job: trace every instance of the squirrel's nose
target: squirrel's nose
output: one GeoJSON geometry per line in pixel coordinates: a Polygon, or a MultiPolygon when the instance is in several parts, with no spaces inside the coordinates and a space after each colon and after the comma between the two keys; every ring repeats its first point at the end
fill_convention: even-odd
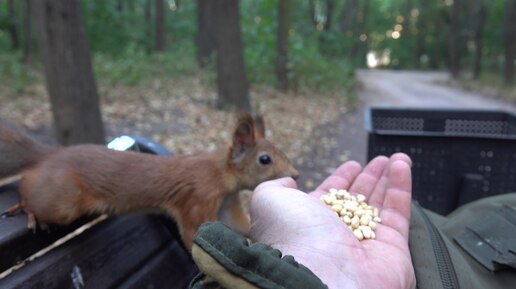
{"type": "Polygon", "coordinates": [[[298,171],[294,169],[292,173],[291,172],[291,177],[295,180],[297,180],[298,176],[299,178],[299,173],[298,171]]]}

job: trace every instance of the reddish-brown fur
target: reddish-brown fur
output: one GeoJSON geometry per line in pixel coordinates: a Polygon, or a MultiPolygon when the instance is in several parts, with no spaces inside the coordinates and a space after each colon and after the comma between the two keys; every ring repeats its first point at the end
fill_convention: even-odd
{"type": "Polygon", "coordinates": [[[167,157],[131,152],[113,151],[99,145],[79,145],[50,151],[36,164],[23,171],[23,177],[20,184],[21,204],[29,214],[33,214],[41,225],[51,224],[68,224],[84,214],[99,213],[111,213],[116,214],[140,211],[162,211],[173,217],[178,223],[185,245],[190,249],[197,229],[204,222],[217,220],[219,215],[227,224],[246,234],[250,224],[247,215],[243,212],[238,192],[244,189],[252,189],[261,182],[270,179],[286,176],[296,177],[298,173],[292,166],[288,158],[270,142],[263,138],[264,132],[263,120],[259,118],[255,121],[247,114],[241,114],[233,136],[233,143],[229,148],[196,155],[167,157]],[[273,161],[270,165],[259,164],[258,157],[267,153],[273,161]]]}

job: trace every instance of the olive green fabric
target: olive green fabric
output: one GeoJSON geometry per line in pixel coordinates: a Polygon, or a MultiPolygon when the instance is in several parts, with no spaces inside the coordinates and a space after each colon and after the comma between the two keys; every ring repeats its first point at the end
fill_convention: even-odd
{"type": "Polygon", "coordinates": [[[409,243],[417,281],[417,288],[422,289],[445,288],[488,288],[497,289],[516,288],[516,270],[507,266],[502,270],[495,272],[491,271],[474,258],[472,254],[463,249],[457,241],[465,234],[478,227],[484,228],[487,226],[483,222],[489,222],[493,227],[489,234],[497,234],[502,237],[500,240],[502,248],[514,246],[511,235],[503,231],[511,228],[490,222],[487,216],[505,206],[516,209],[516,193],[485,198],[462,206],[445,217],[424,209],[417,204],[412,205],[409,243]]]}
{"type": "Polygon", "coordinates": [[[311,289],[328,288],[308,268],[296,262],[292,256],[282,256],[281,252],[266,245],[258,243],[249,245],[246,238],[233,231],[221,222],[203,224],[198,231],[192,250],[193,259],[205,276],[200,276],[191,282],[191,288],[200,289],[208,288],[247,289],[261,288],[268,289],[278,288],[293,289],[311,289]],[[208,287],[213,285],[212,278],[220,287],[208,287]]]}
{"type": "Polygon", "coordinates": [[[488,212],[485,216],[479,217],[471,224],[459,235],[457,235],[454,239],[464,250],[487,269],[493,272],[504,270],[508,267],[516,269],[516,211],[508,206],[504,205],[499,208],[488,212]]]}

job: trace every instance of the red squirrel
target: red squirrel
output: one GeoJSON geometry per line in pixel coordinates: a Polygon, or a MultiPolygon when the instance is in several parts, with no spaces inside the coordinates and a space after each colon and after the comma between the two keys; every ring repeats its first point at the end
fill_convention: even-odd
{"type": "Polygon", "coordinates": [[[0,178],[19,173],[23,174],[19,186],[21,202],[4,213],[10,216],[23,209],[28,213],[28,228],[35,228],[37,221],[42,229],[49,224],[68,224],[84,215],[100,213],[116,214],[140,211],[162,211],[176,220],[185,246],[190,250],[199,225],[208,221],[222,220],[241,233],[247,234],[249,229],[249,217],[243,210],[238,192],[245,189],[253,190],[262,181],[282,177],[297,177],[298,173],[286,155],[265,138],[265,128],[262,116],[254,118],[243,112],[238,117],[231,144],[226,148],[201,154],[166,157],[128,151],[113,151],[104,146],[88,144],[54,148],[39,143],[6,122],[0,120],[0,178]]]}

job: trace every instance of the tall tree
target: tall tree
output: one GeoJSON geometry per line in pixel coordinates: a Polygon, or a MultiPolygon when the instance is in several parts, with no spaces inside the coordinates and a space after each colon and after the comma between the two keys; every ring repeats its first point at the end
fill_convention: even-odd
{"type": "Polygon", "coordinates": [[[117,3],[116,8],[118,13],[124,12],[123,11],[124,9],[123,0],[117,0],[117,3]]]}
{"type": "Polygon", "coordinates": [[[245,70],[243,51],[243,45],[241,33],[239,9],[239,0],[211,0],[216,2],[215,7],[216,42],[217,60],[217,84],[218,90],[217,107],[223,109],[234,109],[247,111],[251,111],[249,91],[249,85],[245,70]]]}
{"type": "Polygon", "coordinates": [[[368,44],[367,33],[367,18],[369,10],[369,0],[363,0],[362,6],[357,17],[357,24],[355,25],[354,34],[355,39],[353,45],[351,53],[351,57],[354,59],[359,59],[360,62],[363,62],[363,57],[358,57],[360,52],[362,54],[365,56],[368,44]]]}
{"type": "Polygon", "coordinates": [[[25,8],[23,30],[24,28],[24,38],[23,57],[22,61],[27,64],[30,64],[32,61],[32,56],[33,50],[32,48],[33,44],[32,21],[31,22],[32,16],[32,0],[25,0],[25,8]]]}
{"type": "Polygon", "coordinates": [[[461,5],[462,0],[454,0],[451,9],[450,21],[449,40],[449,47],[448,51],[450,72],[453,78],[459,78],[461,68],[460,49],[461,39],[460,32],[461,5]]]}
{"type": "Polygon", "coordinates": [[[152,6],[152,0],[145,0],[144,13],[144,18],[146,23],[149,24],[151,20],[152,16],[152,10],[151,12],[152,6]]]}
{"type": "Polygon", "coordinates": [[[197,0],[197,29],[198,27],[196,42],[197,40],[197,55],[199,64],[201,67],[205,67],[209,61],[210,57],[215,51],[216,47],[215,38],[214,15],[215,1],[211,0],[197,0]]]}
{"type": "Polygon", "coordinates": [[[504,78],[505,84],[509,85],[514,83],[514,75],[516,56],[516,0],[508,0],[507,5],[505,21],[505,59],[504,78]]]}
{"type": "MultiPolygon", "coordinates": [[[[412,0],[406,0],[406,5],[405,7],[403,31],[403,37],[405,42],[409,48],[410,51],[414,51],[417,54],[416,44],[415,46],[413,40],[416,39],[414,31],[415,29],[415,17],[413,17],[412,12],[415,7],[414,6],[414,1],[412,0]]],[[[419,65],[418,61],[416,61],[414,66],[418,67],[419,65]]],[[[409,61],[412,62],[414,61],[409,61]]]]}
{"type": "Polygon", "coordinates": [[[315,27],[318,23],[317,19],[316,6],[314,0],[309,0],[309,7],[308,5],[310,17],[311,22],[315,27]]]}
{"type": "Polygon", "coordinates": [[[347,0],[342,13],[341,20],[341,24],[340,28],[342,33],[346,33],[349,29],[350,30],[353,23],[356,18],[357,12],[357,0],[347,0]]]}
{"type": "Polygon", "coordinates": [[[50,97],[55,127],[58,141],[64,145],[80,143],[105,143],[104,131],[101,117],[98,94],[91,63],[91,58],[84,27],[80,4],[80,0],[39,0],[34,2],[39,31],[38,35],[41,52],[41,58],[44,68],[47,89],[50,97]]]}
{"type": "Polygon", "coordinates": [[[8,29],[11,39],[11,46],[13,50],[18,50],[20,47],[20,43],[18,30],[18,26],[16,14],[16,10],[14,0],[8,0],[7,4],[8,12],[8,29]]]}
{"type": "Polygon", "coordinates": [[[446,41],[445,34],[440,32],[443,31],[443,26],[449,25],[449,16],[444,6],[444,1],[440,0],[437,4],[437,14],[434,21],[434,41],[431,49],[430,66],[433,69],[438,69],[443,58],[442,54],[444,49],[446,53],[445,45],[446,41]]]}
{"type": "Polygon", "coordinates": [[[164,0],[156,0],[155,4],[156,20],[156,33],[155,37],[156,41],[155,50],[159,52],[163,52],[165,49],[165,21],[164,0]]]}
{"type": "Polygon", "coordinates": [[[152,41],[152,35],[154,35],[154,23],[152,22],[153,18],[153,4],[154,0],[145,0],[144,5],[144,16],[145,30],[147,37],[146,39],[149,39],[147,48],[150,52],[155,50],[155,41],[152,41]]]}
{"type": "Polygon", "coordinates": [[[333,17],[334,8],[335,4],[334,0],[326,0],[326,20],[324,28],[325,31],[329,31],[332,29],[333,17]]]}
{"type": "Polygon", "coordinates": [[[425,46],[424,44],[427,33],[426,28],[427,30],[426,23],[426,15],[429,11],[429,1],[420,1],[417,15],[414,17],[415,25],[415,36],[416,40],[415,51],[415,64],[417,69],[421,68],[421,64],[422,57],[425,53],[425,46]]]}
{"type": "Polygon", "coordinates": [[[278,26],[277,37],[277,49],[276,70],[276,74],[278,79],[279,85],[279,89],[283,91],[287,91],[289,87],[288,70],[288,43],[290,22],[291,4],[291,0],[279,0],[278,26]]]}
{"type": "Polygon", "coordinates": [[[474,35],[475,51],[473,73],[473,79],[478,79],[481,72],[482,53],[483,47],[483,35],[486,17],[486,4],[484,0],[476,0],[474,11],[474,15],[473,18],[475,19],[474,24],[474,32],[473,30],[474,35]]]}

